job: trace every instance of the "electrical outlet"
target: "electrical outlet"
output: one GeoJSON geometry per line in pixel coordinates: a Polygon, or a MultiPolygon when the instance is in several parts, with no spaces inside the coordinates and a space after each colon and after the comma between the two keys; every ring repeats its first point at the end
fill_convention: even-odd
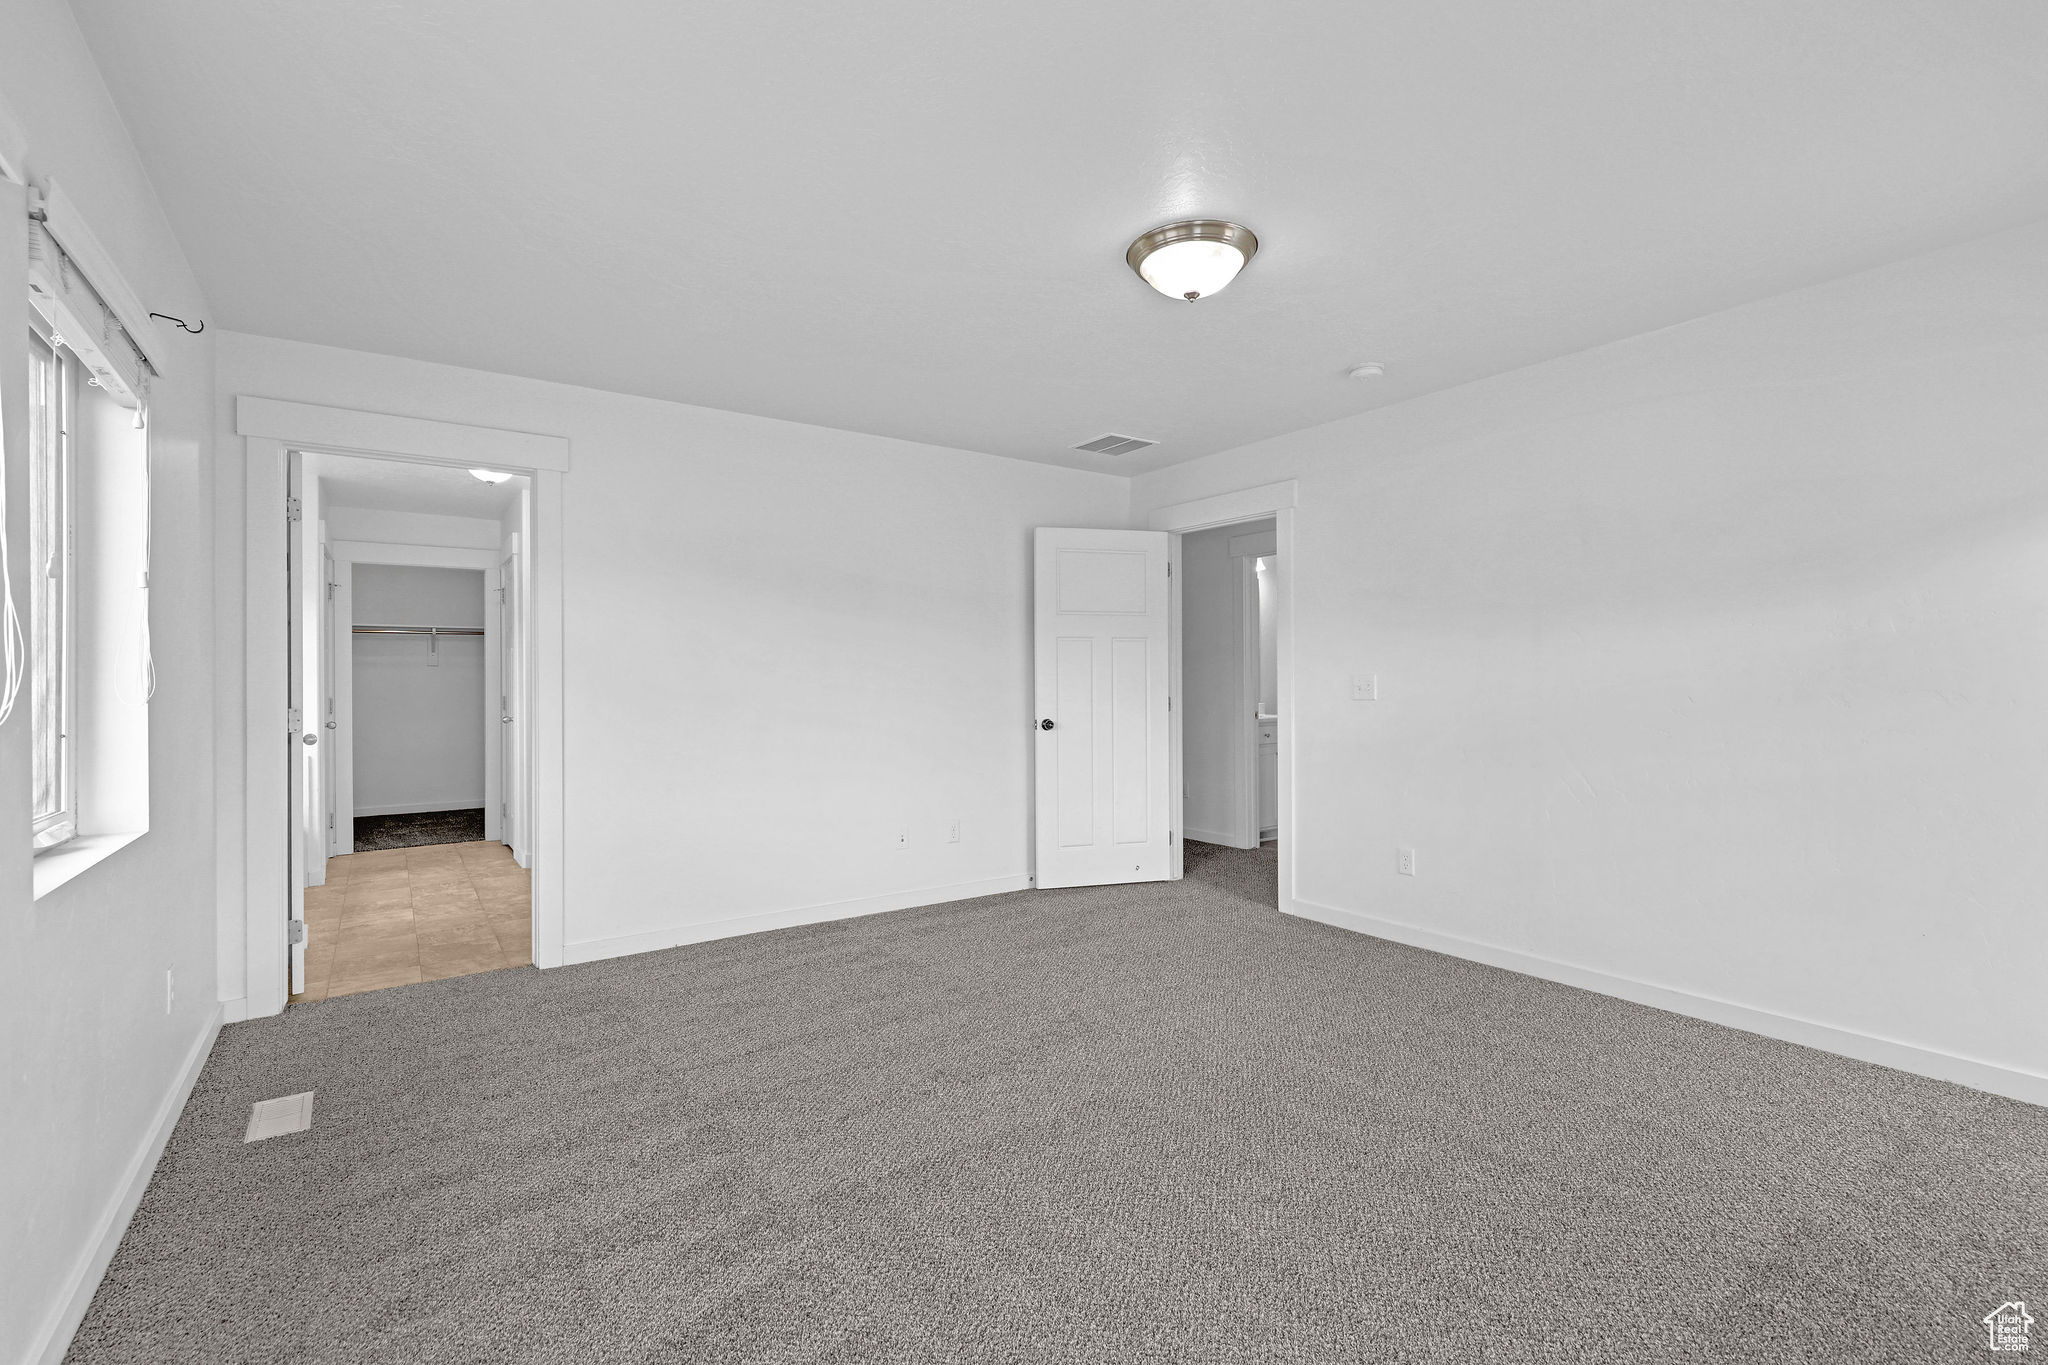
{"type": "Polygon", "coordinates": [[[895,837],[895,847],[901,850],[907,850],[909,843],[909,835],[907,830],[899,830],[895,837]]]}
{"type": "Polygon", "coordinates": [[[1355,701],[1376,701],[1380,698],[1376,675],[1353,675],[1351,681],[1351,698],[1355,701]]]}
{"type": "Polygon", "coordinates": [[[164,985],[165,989],[164,1010],[167,1016],[172,1013],[175,1001],[175,981],[173,969],[166,969],[164,985]]]}
{"type": "Polygon", "coordinates": [[[1398,850],[1397,859],[1397,871],[1400,875],[1411,876],[1416,875],[1416,849],[1403,847],[1398,850]]]}
{"type": "Polygon", "coordinates": [[[961,839],[961,823],[956,820],[949,823],[947,838],[947,843],[959,843],[961,839]]]}

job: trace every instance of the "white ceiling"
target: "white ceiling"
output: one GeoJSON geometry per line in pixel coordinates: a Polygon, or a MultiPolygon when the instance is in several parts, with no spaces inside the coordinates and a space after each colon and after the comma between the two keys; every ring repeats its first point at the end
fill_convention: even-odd
{"type": "Polygon", "coordinates": [[[75,0],[77,12],[223,326],[1085,467],[1133,472],[1300,428],[2048,215],[2048,5],[1753,0],[1239,3],[1210,0],[1044,0],[1031,4],[426,0],[75,0]],[[1155,295],[1122,263],[1127,241],[1158,223],[1195,214],[1243,220],[1261,236],[1262,252],[1229,291],[1192,306],[1155,295]],[[1160,439],[1159,448],[1118,459],[1067,450],[1110,431],[1160,439]],[[1387,362],[1383,381],[1344,378],[1362,360],[1387,362]]]}
{"type": "Polygon", "coordinates": [[[463,469],[382,459],[322,453],[313,457],[313,470],[321,480],[321,493],[327,505],[385,511],[411,512],[498,520],[528,481],[523,475],[497,485],[485,484],[463,469]]]}

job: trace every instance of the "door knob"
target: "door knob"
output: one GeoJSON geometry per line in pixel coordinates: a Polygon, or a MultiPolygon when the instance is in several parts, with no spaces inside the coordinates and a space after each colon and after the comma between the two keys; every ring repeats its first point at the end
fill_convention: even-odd
{"type": "Polygon", "coordinates": [[[318,737],[316,733],[309,732],[302,735],[302,743],[308,746],[317,744],[318,737]]]}
{"type": "Polygon", "coordinates": [[[511,723],[513,718],[509,715],[501,715],[501,723],[511,723]]]}
{"type": "Polygon", "coordinates": [[[1055,722],[1050,718],[1040,721],[1040,728],[1044,730],[1052,730],[1055,726],[1055,722]]]}
{"type": "Polygon", "coordinates": [[[338,726],[338,722],[334,720],[325,721],[325,728],[329,730],[335,730],[338,726]]]}

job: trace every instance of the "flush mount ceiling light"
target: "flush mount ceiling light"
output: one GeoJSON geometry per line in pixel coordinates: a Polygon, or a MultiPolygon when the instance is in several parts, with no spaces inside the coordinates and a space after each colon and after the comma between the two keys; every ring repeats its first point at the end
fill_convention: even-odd
{"type": "Polygon", "coordinates": [[[473,468],[468,471],[474,478],[491,485],[496,485],[507,481],[514,476],[510,473],[478,468],[473,468]]]}
{"type": "Polygon", "coordinates": [[[1126,261],[1147,283],[1166,296],[1191,302],[1224,289],[1257,252],[1258,242],[1254,232],[1239,224],[1218,220],[1189,220],[1158,227],[1138,237],[1127,250],[1126,261]]]}

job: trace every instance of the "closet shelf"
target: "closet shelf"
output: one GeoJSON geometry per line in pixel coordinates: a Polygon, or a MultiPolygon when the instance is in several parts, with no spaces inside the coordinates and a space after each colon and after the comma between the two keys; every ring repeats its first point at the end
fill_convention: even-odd
{"type": "Polygon", "coordinates": [[[480,636],[486,633],[483,628],[460,628],[428,626],[375,625],[353,625],[352,634],[407,634],[437,636],[480,636]]]}

